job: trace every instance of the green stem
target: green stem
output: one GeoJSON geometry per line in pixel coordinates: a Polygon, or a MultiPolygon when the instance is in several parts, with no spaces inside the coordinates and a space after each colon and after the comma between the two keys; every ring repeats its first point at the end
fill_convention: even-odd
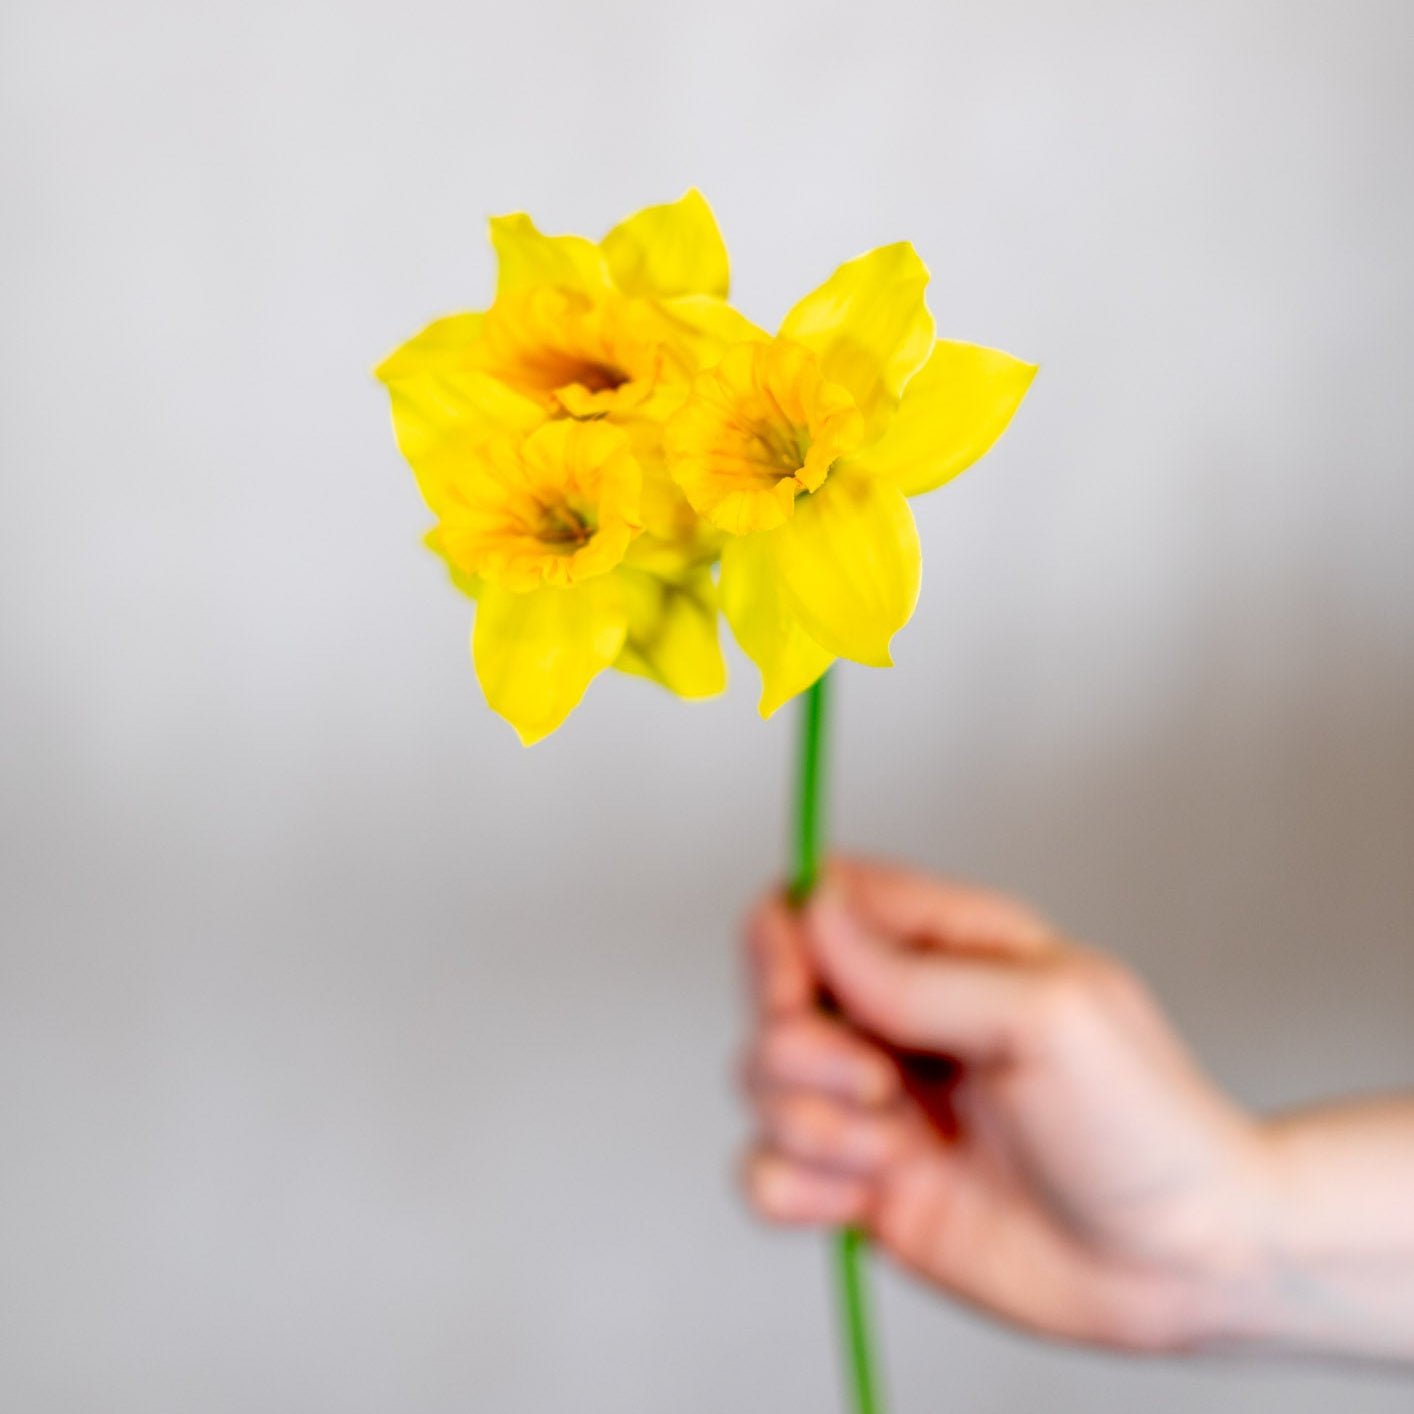
{"type": "MultiPolygon", "coordinates": [[[[789,897],[798,907],[807,900],[818,882],[825,830],[823,802],[826,775],[825,738],[827,718],[829,673],[824,674],[805,694],[802,704],[794,842],[794,862],[789,897]]],[[[860,1229],[850,1226],[839,1231],[834,1238],[843,1338],[855,1414],[883,1414],[869,1315],[864,1266],[868,1240],[860,1229]]]]}
{"type": "Polygon", "coordinates": [[[867,1254],[867,1237],[858,1227],[847,1227],[839,1231],[834,1238],[840,1296],[856,1414],[883,1414],[865,1279],[865,1261],[867,1254]]]}
{"type": "Polygon", "coordinates": [[[802,700],[794,840],[794,860],[790,888],[791,902],[798,906],[804,903],[815,888],[819,876],[824,832],[823,803],[825,768],[824,740],[827,712],[829,671],[807,690],[802,700]]]}

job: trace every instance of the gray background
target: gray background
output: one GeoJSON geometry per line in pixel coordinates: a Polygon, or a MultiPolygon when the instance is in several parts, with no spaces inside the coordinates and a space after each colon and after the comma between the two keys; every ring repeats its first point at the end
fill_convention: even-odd
{"type": "MultiPolygon", "coordinates": [[[[465,653],[469,613],[416,542],[426,520],[368,368],[429,317],[488,299],[486,214],[528,207],[550,228],[600,233],[626,212],[699,183],[720,213],[746,311],[768,322],[845,257],[908,236],[931,263],[940,330],[1037,358],[1045,368],[1014,429],[987,463],[921,506],[925,593],[894,672],[842,674],[834,822],[840,840],[1015,888],[1145,971],[1216,1074],[1253,1104],[1276,1105],[1414,1079],[1414,569],[1414,169],[1414,7],[1393,3],[576,4],[12,2],[0,22],[3,514],[0,518],[0,1407],[46,1413],[831,1410],[837,1397],[820,1242],[755,1229],[731,1191],[742,1121],[726,1077],[740,1029],[733,920],[780,860],[791,720],[757,721],[752,677],[739,663],[729,698],[689,708],[627,678],[601,679],[565,732],[527,754],[481,703],[465,653]]],[[[887,1276],[881,1296],[898,1411],[1405,1410],[1412,1388],[1381,1376],[1126,1361],[1028,1344],[887,1276]]]]}

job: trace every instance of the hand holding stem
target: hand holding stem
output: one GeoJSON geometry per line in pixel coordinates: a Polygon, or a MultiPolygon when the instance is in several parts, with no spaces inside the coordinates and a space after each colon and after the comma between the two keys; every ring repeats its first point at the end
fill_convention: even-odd
{"type": "Polygon", "coordinates": [[[1261,1123],[1204,1077],[1136,977],[1112,959],[1066,941],[1030,910],[1006,898],[877,864],[835,863],[803,913],[773,897],[756,912],[749,929],[758,1018],[747,1065],[747,1089],[761,1126],[745,1180],[752,1204],[774,1222],[862,1226],[884,1250],[932,1284],[1009,1322],[1050,1336],[1137,1351],[1277,1349],[1414,1363],[1414,1100],[1371,1102],[1261,1123]],[[825,987],[842,1015],[825,1016],[816,1002],[825,987]]]}

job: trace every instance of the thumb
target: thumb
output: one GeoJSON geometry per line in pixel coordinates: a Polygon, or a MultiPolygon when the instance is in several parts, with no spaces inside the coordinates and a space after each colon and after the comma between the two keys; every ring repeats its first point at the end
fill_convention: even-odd
{"type": "Polygon", "coordinates": [[[1027,961],[921,949],[887,936],[858,918],[841,892],[827,883],[811,900],[805,912],[805,940],[821,974],[847,1018],[897,1047],[942,1053],[975,1063],[1014,1054],[1038,987],[1038,968],[1027,961]]]}

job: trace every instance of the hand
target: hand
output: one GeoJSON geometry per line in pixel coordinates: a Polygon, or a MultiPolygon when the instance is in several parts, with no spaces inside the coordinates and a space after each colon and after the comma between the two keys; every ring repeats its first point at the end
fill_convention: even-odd
{"type": "Polygon", "coordinates": [[[1003,897],[878,864],[836,862],[808,909],[796,914],[778,896],[761,904],[748,926],[758,1016],[745,1074],[761,1134],[746,1163],[746,1191],[758,1212],[776,1223],[862,1224],[881,1248],[933,1284],[1012,1323],[1054,1336],[1136,1350],[1176,1350],[1229,1341],[1255,1323],[1267,1274],[1259,1234],[1273,1203],[1274,1179],[1263,1131],[1202,1076],[1136,978],[1112,959],[1066,942],[1029,909],[1003,897]]]}

